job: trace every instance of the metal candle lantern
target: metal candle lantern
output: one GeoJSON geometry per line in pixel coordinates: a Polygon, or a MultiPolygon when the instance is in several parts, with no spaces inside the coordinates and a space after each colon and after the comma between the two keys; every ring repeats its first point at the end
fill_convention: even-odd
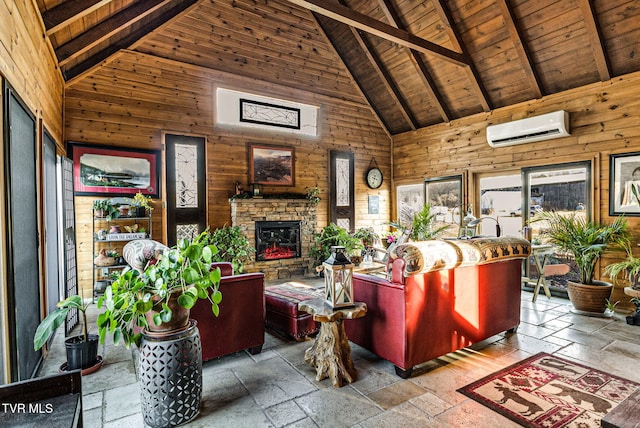
{"type": "Polygon", "coordinates": [[[323,262],[325,283],[325,299],[327,304],[333,308],[338,308],[351,307],[355,306],[353,296],[353,270],[354,266],[344,253],[345,247],[341,246],[331,246],[331,255],[327,260],[323,262]]]}

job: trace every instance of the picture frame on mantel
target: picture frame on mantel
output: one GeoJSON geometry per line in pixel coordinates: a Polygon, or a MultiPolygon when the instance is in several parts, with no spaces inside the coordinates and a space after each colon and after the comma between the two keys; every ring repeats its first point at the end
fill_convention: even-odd
{"type": "Polygon", "coordinates": [[[295,186],[295,149],[291,147],[266,145],[249,143],[249,183],[273,186],[295,186]]]}
{"type": "Polygon", "coordinates": [[[158,198],[160,194],[159,167],[159,160],[160,152],[155,150],[143,150],[103,145],[98,145],[69,142],[67,145],[70,157],[73,161],[73,169],[74,191],[75,195],[100,196],[125,196],[134,195],[139,192],[153,198],[158,198]]]}
{"type": "Polygon", "coordinates": [[[638,191],[638,195],[640,195],[640,152],[632,152],[634,153],[616,154],[610,154],[610,161],[609,200],[609,215],[615,216],[624,214],[626,216],[640,216],[640,202],[633,193],[632,186],[638,191]]]}

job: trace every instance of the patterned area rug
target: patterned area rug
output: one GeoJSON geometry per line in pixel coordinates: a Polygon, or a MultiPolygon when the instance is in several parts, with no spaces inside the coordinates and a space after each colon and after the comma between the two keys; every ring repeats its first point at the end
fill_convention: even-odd
{"type": "Polygon", "coordinates": [[[596,370],[586,366],[546,353],[539,353],[522,361],[464,387],[458,391],[523,426],[551,428],[566,427],[600,427],[601,418],[637,389],[640,384],[596,370]]]}

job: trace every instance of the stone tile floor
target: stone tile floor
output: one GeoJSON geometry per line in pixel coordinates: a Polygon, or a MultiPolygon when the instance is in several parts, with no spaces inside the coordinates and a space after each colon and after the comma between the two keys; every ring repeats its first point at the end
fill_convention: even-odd
{"type": "MultiPolygon", "coordinates": [[[[203,393],[200,414],[183,427],[357,427],[362,428],[385,427],[512,427],[518,425],[458,393],[456,389],[500,369],[541,351],[571,358],[595,368],[639,382],[638,357],[640,353],[640,327],[627,325],[622,314],[616,314],[611,318],[594,318],[573,314],[568,300],[556,297],[548,299],[542,294],[533,304],[531,292],[522,292],[522,322],[516,334],[500,334],[470,348],[446,355],[419,366],[411,378],[404,380],[395,375],[393,365],[352,343],[352,354],[358,374],[357,380],[340,388],[333,388],[329,380],[315,381],[315,371],[304,362],[304,352],[311,344],[311,339],[303,342],[290,341],[267,332],[262,353],[254,356],[241,352],[203,363],[203,393]]],[[[143,427],[137,378],[137,351],[106,344],[99,349],[105,362],[101,369],[82,378],[84,427],[143,427]]],[[[62,337],[58,334],[40,372],[40,376],[55,373],[65,360],[62,337]]],[[[89,325],[95,326],[95,310],[89,325]]]]}

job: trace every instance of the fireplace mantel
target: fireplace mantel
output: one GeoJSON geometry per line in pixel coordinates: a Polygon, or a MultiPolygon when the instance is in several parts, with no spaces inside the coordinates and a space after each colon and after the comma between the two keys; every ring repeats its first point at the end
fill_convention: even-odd
{"type": "Polygon", "coordinates": [[[309,255],[310,249],[313,244],[313,236],[317,228],[317,205],[305,199],[287,199],[252,198],[248,199],[235,199],[230,201],[232,225],[239,226],[242,232],[248,239],[251,245],[255,248],[255,221],[301,221],[301,257],[285,259],[261,261],[255,261],[245,264],[245,272],[264,272],[266,280],[285,279],[294,275],[307,273],[313,266],[314,259],[309,255]]]}

